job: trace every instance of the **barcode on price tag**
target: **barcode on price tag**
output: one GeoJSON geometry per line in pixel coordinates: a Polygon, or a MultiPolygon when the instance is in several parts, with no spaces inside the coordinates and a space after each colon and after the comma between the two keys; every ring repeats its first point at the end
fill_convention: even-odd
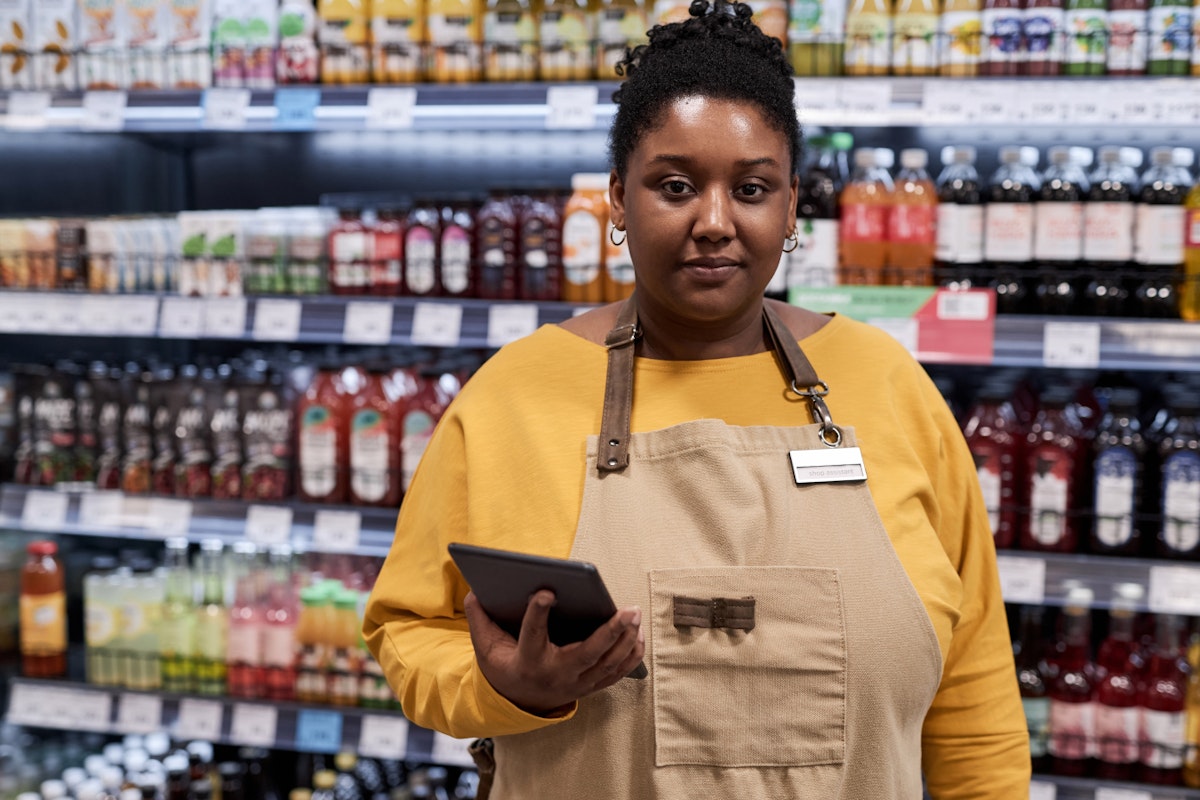
{"type": "Polygon", "coordinates": [[[191,501],[160,498],[154,498],[151,502],[147,517],[149,527],[164,537],[186,535],[189,530],[193,507],[191,501]]]}
{"type": "Polygon", "coordinates": [[[1200,616],[1200,569],[1188,567],[1164,566],[1150,567],[1148,601],[1151,612],[1158,614],[1170,613],[1200,616]]]}
{"type": "Polygon", "coordinates": [[[22,525],[26,528],[45,530],[54,530],[61,529],[65,523],[69,502],[69,496],[64,493],[46,490],[34,490],[27,493],[24,504],[22,516],[22,525]]]}
{"type": "Polygon", "coordinates": [[[290,542],[293,517],[293,510],[286,507],[251,505],[247,511],[245,529],[246,536],[250,541],[260,545],[268,545],[281,544],[290,542]]]}
{"type": "Polygon", "coordinates": [[[1043,342],[1043,362],[1046,367],[1055,367],[1094,368],[1099,366],[1101,349],[1101,327],[1098,323],[1047,322],[1044,327],[1043,342]]]}
{"type": "Polygon", "coordinates": [[[456,304],[417,302],[414,311],[411,339],[414,345],[424,345],[436,347],[456,347],[460,342],[463,308],[456,304]]]}
{"type": "Polygon", "coordinates": [[[318,550],[338,552],[354,552],[358,547],[361,529],[362,516],[358,511],[318,510],[314,516],[313,546],[318,550]]]}
{"type": "Polygon", "coordinates": [[[490,307],[489,312],[487,342],[490,347],[499,347],[535,332],[538,324],[538,306],[530,304],[498,304],[490,307]]]}
{"type": "Polygon", "coordinates": [[[120,732],[127,733],[150,733],[161,729],[162,723],[162,699],[153,695],[135,694],[123,694],[120,699],[118,710],[117,727],[120,732]]]}
{"type": "Polygon", "coordinates": [[[407,720],[399,716],[388,716],[368,715],[363,717],[358,751],[363,756],[393,760],[403,760],[407,753],[407,743],[409,727],[407,720]]]}
{"type": "Polygon", "coordinates": [[[178,717],[173,732],[174,739],[187,740],[198,739],[212,741],[220,739],[223,720],[223,708],[220,702],[185,698],[180,701],[178,717]]]}
{"type": "Polygon", "coordinates": [[[329,753],[337,753],[341,748],[343,719],[340,713],[332,711],[300,710],[297,717],[296,740],[296,749],[302,752],[329,753]]]}
{"type": "Polygon", "coordinates": [[[99,732],[106,732],[111,729],[112,707],[112,696],[105,692],[80,691],[75,693],[73,700],[74,718],[75,726],[83,730],[99,732]]]}
{"type": "Polygon", "coordinates": [[[261,341],[272,341],[293,342],[298,338],[301,326],[302,306],[300,300],[282,299],[261,299],[255,302],[254,327],[254,338],[261,341]]]}
{"type": "Polygon", "coordinates": [[[229,739],[238,744],[269,748],[275,746],[277,723],[277,709],[273,706],[239,703],[234,706],[229,739]]]}
{"type": "Polygon", "coordinates": [[[204,328],[206,336],[224,338],[239,338],[244,337],[247,307],[245,298],[227,297],[219,298],[210,298],[205,301],[205,313],[204,328]]]}
{"type": "Polygon", "coordinates": [[[84,94],[82,105],[83,115],[81,126],[84,130],[103,131],[119,131],[124,129],[127,94],[123,91],[89,91],[84,94]]]}
{"type": "Polygon", "coordinates": [[[1056,790],[1057,788],[1055,784],[1039,781],[1031,781],[1029,796],[1029,800],[1056,800],[1056,790]]]}
{"type": "Polygon", "coordinates": [[[598,100],[598,88],[594,86],[551,86],[547,90],[546,102],[547,106],[546,129],[576,129],[589,130],[595,127],[596,121],[595,111],[598,100]]]}
{"type": "Polygon", "coordinates": [[[945,320],[968,321],[986,321],[991,315],[991,306],[989,293],[981,291],[940,291],[937,296],[937,313],[939,318],[945,320]]]}
{"type": "Polygon", "coordinates": [[[1095,796],[1095,800],[1155,800],[1151,792],[1139,790],[1108,787],[1096,788],[1095,796]]]}
{"type": "Polygon", "coordinates": [[[371,88],[368,93],[366,124],[368,128],[383,129],[408,129],[413,127],[414,119],[413,111],[416,104],[417,93],[415,88],[371,88]]]}
{"type": "Polygon", "coordinates": [[[15,130],[36,130],[45,128],[47,124],[47,116],[51,103],[51,96],[49,92],[39,91],[31,92],[14,92],[9,95],[5,124],[8,129],[15,130]]]}
{"type": "Polygon", "coordinates": [[[178,297],[163,298],[161,316],[159,326],[159,335],[165,338],[178,338],[191,339],[198,338],[204,333],[205,311],[204,301],[200,298],[178,297]]]}
{"type": "Polygon", "coordinates": [[[119,299],[119,312],[117,322],[118,333],[129,336],[153,336],[158,326],[159,299],[155,297],[139,296],[129,296],[119,299]]]}
{"type": "Polygon", "coordinates": [[[83,494],[80,499],[79,520],[81,525],[87,528],[106,529],[115,529],[121,527],[124,504],[124,496],[120,492],[106,491],[94,491],[83,494]]]}
{"type": "Polygon", "coordinates": [[[390,303],[374,302],[349,302],[346,307],[343,331],[343,340],[350,344],[388,344],[392,339],[393,307],[390,303]]]}
{"type": "Polygon", "coordinates": [[[204,125],[209,128],[227,130],[239,130],[246,128],[246,118],[251,99],[250,89],[232,88],[211,88],[205,90],[203,102],[204,110],[204,125]]]}
{"type": "Polygon", "coordinates": [[[435,731],[431,759],[434,763],[450,766],[474,766],[474,761],[468,750],[473,739],[457,739],[435,731]]]}
{"type": "Polygon", "coordinates": [[[1040,605],[1045,601],[1045,581],[1046,563],[1043,559],[1006,556],[997,556],[997,562],[1003,598],[1008,603],[1040,605]]]}

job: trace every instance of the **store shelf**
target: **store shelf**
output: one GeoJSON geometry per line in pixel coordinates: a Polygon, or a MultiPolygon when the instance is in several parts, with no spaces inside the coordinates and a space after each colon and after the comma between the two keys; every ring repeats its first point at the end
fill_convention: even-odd
{"type": "Polygon", "coordinates": [[[1160,787],[1143,784],[1115,782],[1086,779],[1039,775],[1035,775],[1031,787],[1030,800],[1200,800],[1200,790],[1177,787],[1160,787]]]}
{"type": "Polygon", "coordinates": [[[31,727],[117,734],[165,731],[178,740],[205,739],[218,743],[324,753],[350,751],[373,757],[466,766],[472,765],[464,742],[413,725],[397,712],[366,709],[232,699],[227,697],[181,695],[161,692],[138,692],[65,681],[16,678],[11,681],[9,704],[5,719],[12,724],[31,727]]]}
{"type": "Polygon", "coordinates": [[[1022,367],[1069,366],[1124,370],[1181,371],[1192,372],[1200,370],[1200,325],[1178,321],[1022,316],[999,315],[996,320],[995,345],[993,365],[1022,367]]]}
{"type": "Polygon", "coordinates": [[[1039,605],[1063,605],[1070,587],[1081,586],[1091,589],[1094,595],[1094,607],[1109,608],[1115,586],[1124,583],[1137,583],[1145,590],[1141,610],[1157,613],[1176,613],[1200,616],[1200,564],[1192,565],[1180,562],[1082,555],[1048,554],[1003,550],[997,553],[1002,590],[1006,602],[1039,605]]]}
{"type": "Polygon", "coordinates": [[[266,546],[283,542],[307,550],[386,556],[393,538],[397,509],[315,505],[289,501],[276,503],[212,500],[185,500],[70,488],[37,488],[8,484],[0,486],[0,528],[32,533],[155,540],[181,535],[195,542],[205,539],[219,539],[227,543],[247,539],[266,546]]]}

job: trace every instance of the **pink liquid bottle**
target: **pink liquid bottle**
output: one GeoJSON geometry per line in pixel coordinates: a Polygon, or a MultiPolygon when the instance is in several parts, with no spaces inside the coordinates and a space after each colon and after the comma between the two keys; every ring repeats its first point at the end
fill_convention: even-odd
{"type": "Polygon", "coordinates": [[[1182,785],[1182,770],[1186,748],[1185,728],[1188,669],[1182,638],[1184,623],[1182,616],[1165,614],[1157,617],[1155,641],[1151,653],[1141,700],[1142,712],[1140,736],[1140,777],[1144,782],[1162,785],[1182,785]]]}
{"type": "Polygon", "coordinates": [[[963,427],[964,433],[975,463],[993,533],[995,545],[999,550],[1015,547],[1018,526],[1018,494],[1024,442],[1020,423],[1011,400],[1014,388],[1008,382],[992,381],[982,387],[963,427]]]}
{"type": "Polygon", "coordinates": [[[227,640],[227,690],[230,696],[252,698],[260,695],[263,682],[262,657],[262,633],[263,617],[258,589],[257,546],[250,542],[240,541],[233,544],[235,579],[235,599],[229,610],[230,619],[227,640]]]}
{"type": "Polygon", "coordinates": [[[1090,589],[1076,586],[1069,590],[1062,618],[1062,652],[1058,660],[1059,670],[1050,687],[1050,712],[1048,749],[1051,759],[1051,768],[1055,774],[1076,777],[1086,775],[1095,739],[1095,698],[1094,673],[1089,654],[1091,624],[1090,613],[1094,595],[1090,589]]]}
{"type": "Polygon", "coordinates": [[[1096,715],[1096,776],[1104,779],[1127,781],[1135,779],[1139,751],[1140,697],[1139,675],[1142,664],[1135,640],[1134,628],[1137,609],[1144,594],[1142,586],[1134,582],[1116,585],[1109,620],[1109,631],[1097,654],[1098,675],[1096,715]]]}
{"type": "Polygon", "coordinates": [[[290,545],[280,544],[272,547],[269,556],[269,580],[265,603],[264,622],[260,628],[264,685],[265,699],[290,701],[295,699],[296,669],[296,627],[298,615],[296,591],[293,578],[293,552],[290,545]]]}
{"type": "Polygon", "coordinates": [[[1079,542],[1079,520],[1075,512],[1084,439],[1082,425],[1074,409],[1072,390],[1068,386],[1054,385],[1042,393],[1041,407],[1026,439],[1026,488],[1028,492],[1029,517],[1020,532],[1021,549],[1067,553],[1076,552],[1079,542]]]}
{"type": "Polygon", "coordinates": [[[1030,750],[1034,772],[1044,772],[1047,767],[1047,743],[1049,727],[1049,700],[1047,687],[1049,667],[1044,657],[1045,652],[1043,631],[1044,611],[1043,607],[1026,605],[1021,607],[1019,635],[1014,644],[1014,655],[1020,693],[1030,739],[1030,750]]]}

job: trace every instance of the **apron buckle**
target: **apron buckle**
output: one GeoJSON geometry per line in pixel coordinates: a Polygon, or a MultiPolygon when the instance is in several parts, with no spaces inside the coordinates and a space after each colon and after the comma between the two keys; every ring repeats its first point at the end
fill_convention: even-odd
{"type": "Polygon", "coordinates": [[[605,346],[609,349],[627,346],[636,343],[642,336],[642,332],[639,325],[635,322],[627,325],[621,325],[612,329],[606,336],[605,341],[605,346]]]}
{"type": "Polygon", "coordinates": [[[733,598],[724,598],[718,597],[704,599],[675,595],[673,599],[673,623],[676,628],[696,627],[700,628],[723,629],[730,631],[752,631],[755,626],[755,597],[733,598]]]}

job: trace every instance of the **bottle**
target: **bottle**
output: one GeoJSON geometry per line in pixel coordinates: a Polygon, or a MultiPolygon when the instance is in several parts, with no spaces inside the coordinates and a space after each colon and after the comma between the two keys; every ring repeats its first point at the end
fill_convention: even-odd
{"type": "Polygon", "coordinates": [[[1196,185],[1189,191],[1185,201],[1186,214],[1184,226],[1185,238],[1183,275],[1180,288],[1179,312],[1182,319],[1193,322],[1200,321],[1200,185],[1196,185]]]}
{"type": "Polygon", "coordinates": [[[337,771],[335,786],[335,794],[338,800],[365,800],[363,789],[354,773],[357,766],[357,758],[353,753],[343,752],[337,754],[333,760],[337,771]]]}
{"type": "MultiPolygon", "coordinates": [[[[1093,275],[1084,292],[1083,302],[1086,313],[1097,316],[1120,316],[1126,308],[1128,294],[1123,276],[1133,259],[1133,237],[1135,217],[1134,197],[1138,189],[1138,178],[1133,168],[1124,163],[1122,148],[1108,146],[1100,148],[1098,168],[1089,177],[1090,186],[1084,208],[1083,256],[1093,275]]],[[[1125,148],[1135,154],[1140,164],[1140,150],[1125,148]]]]}
{"type": "Polygon", "coordinates": [[[787,35],[789,57],[796,75],[804,77],[833,77],[842,75],[844,61],[846,5],[836,0],[792,0],[789,9],[789,21],[787,35]]]}
{"type": "MultiPolygon", "coordinates": [[[[620,80],[615,68],[628,50],[648,41],[648,4],[642,0],[604,0],[599,5],[596,27],[597,39],[597,56],[596,74],[599,80],[620,80]]],[[[787,10],[782,11],[785,27],[787,10]]],[[[774,34],[764,29],[770,36],[774,34]]]]}
{"type": "Polygon", "coordinates": [[[1148,49],[1148,0],[1110,0],[1108,19],[1109,36],[1107,58],[1107,73],[1111,76],[1140,76],[1146,73],[1148,49]]]}
{"type": "Polygon", "coordinates": [[[933,0],[897,0],[892,20],[893,36],[892,59],[892,74],[899,76],[930,76],[938,73],[938,51],[937,38],[939,19],[939,4],[933,0]]]}
{"type": "Polygon", "coordinates": [[[260,629],[264,672],[263,693],[266,700],[291,701],[296,697],[296,636],[298,611],[292,577],[292,548],[284,543],[272,546],[269,555],[269,579],[263,625],[260,629]]]}
{"type": "Polygon", "coordinates": [[[1076,498],[1081,462],[1082,426],[1074,408],[1073,393],[1068,386],[1054,385],[1044,391],[1041,397],[1041,407],[1026,438],[1026,462],[1024,471],[1029,500],[1030,516],[1019,532],[1021,549],[1071,553],[1077,551],[1079,542],[1077,517],[1070,513],[1077,507],[1076,498]]]}
{"type": "Polygon", "coordinates": [[[564,271],[563,300],[570,303],[598,303],[603,301],[604,238],[608,229],[609,215],[607,195],[609,178],[608,174],[592,173],[579,173],[571,177],[572,194],[563,211],[562,258],[564,271]]]}
{"type": "MultiPolygon", "coordinates": [[[[517,262],[517,290],[520,298],[526,300],[553,301],[562,298],[564,277],[562,238],[563,229],[562,218],[556,205],[549,197],[534,195],[519,204],[517,212],[517,250],[519,254],[517,262]]],[[[627,246],[614,255],[615,277],[605,273],[602,286],[604,293],[616,296],[632,290],[632,264],[627,262],[627,246]]],[[[606,240],[605,247],[612,246],[606,240]]]]}
{"type": "Polygon", "coordinates": [[[1150,75],[1160,75],[1183,76],[1189,74],[1192,55],[1192,9],[1189,0],[1150,0],[1148,15],[1148,29],[1149,47],[1146,72],[1150,75]]]}
{"type": "Polygon", "coordinates": [[[1084,212],[1083,200],[1090,188],[1086,178],[1067,147],[1052,147],[1049,151],[1049,165],[1042,177],[1035,210],[1034,257],[1039,266],[1040,276],[1034,291],[1038,312],[1049,315],[1073,314],[1076,303],[1075,281],[1078,264],[1082,257],[1084,212]]]}
{"type": "Polygon", "coordinates": [[[854,153],[855,171],[840,196],[841,213],[839,265],[839,282],[843,284],[878,285],[883,283],[885,268],[888,261],[887,221],[895,187],[881,160],[881,152],[870,148],[860,148],[854,153]]]}
{"type": "Polygon", "coordinates": [[[1108,0],[1066,0],[1066,9],[1064,30],[1066,51],[1062,70],[1064,75],[1079,76],[1101,76],[1105,74],[1109,36],[1108,27],[1108,0]]]}
{"type": "Polygon", "coordinates": [[[312,800],[335,800],[336,796],[334,789],[336,784],[336,773],[331,770],[320,770],[313,775],[313,787],[312,800]]]}
{"type": "Polygon", "coordinates": [[[354,207],[346,207],[338,210],[338,223],[329,234],[329,286],[332,293],[338,295],[357,295],[366,293],[370,282],[372,255],[370,248],[372,236],[361,219],[361,210],[354,207]]]}
{"type": "Polygon", "coordinates": [[[451,399],[438,381],[442,374],[437,365],[424,365],[418,372],[417,390],[409,400],[401,422],[402,436],[401,442],[402,464],[402,489],[407,492],[418,465],[427,448],[435,427],[448,406],[451,399]]]}
{"type": "Polygon", "coordinates": [[[423,50],[426,40],[426,3],[422,0],[371,0],[371,38],[373,79],[377,83],[415,83],[423,79],[423,50]]]}
{"type": "Polygon", "coordinates": [[[512,82],[537,80],[537,67],[538,19],[530,0],[487,0],[483,26],[484,56],[484,80],[512,82]]]}
{"type": "Polygon", "coordinates": [[[595,19],[590,10],[588,0],[544,0],[539,21],[540,47],[538,65],[540,79],[544,81],[587,81],[593,78],[594,60],[591,49],[592,43],[595,39],[595,19]]]}
{"type": "Polygon", "coordinates": [[[1186,757],[1182,772],[1183,781],[1188,786],[1194,788],[1200,787],[1200,632],[1194,628],[1188,649],[1189,674],[1186,703],[1186,757]]]}
{"type": "Polygon", "coordinates": [[[297,650],[295,694],[297,700],[304,703],[322,703],[328,701],[326,674],[328,661],[325,641],[324,614],[325,592],[320,586],[310,586],[300,592],[301,606],[295,632],[297,650]]]}
{"type": "Polygon", "coordinates": [[[320,71],[320,53],[317,43],[318,20],[316,10],[311,0],[281,0],[279,10],[279,47],[276,54],[276,80],[279,85],[308,84],[317,84],[320,71]]]}
{"type": "Polygon", "coordinates": [[[1151,150],[1151,166],[1141,177],[1141,187],[1137,196],[1134,256],[1135,266],[1142,279],[1132,292],[1132,311],[1139,317],[1175,317],[1179,311],[1174,287],[1184,256],[1186,212],[1183,206],[1192,182],[1185,171],[1174,166],[1174,153],[1170,147],[1156,147],[1151,150]]]}
{"type": "Polygon", "coordinates": [[[979,176],[975,166],[976,150],[969,146],[957,146],[943,150],[944,168],[937,180],[937,241],[935,249],[935,272],[939,284],[951,288],[968,288],[985,285],[982,274],[984,230],[984,209],[979,176]]]}
{"type": "Polygon", "coordinates": [[[435,203],[420,199],[410,211],[405,223],[404,258],[404,294],[419,297],[438,296],[441,292],[438,245],[441,237],[441,214],[435,203]]]}
{"type": "Polygon", "coordinates": [[[198,380],[189,386],[185,383],[184,400],[174,417],[170,430],[174,433],[173,447],[169,450],[175,457],[173,483],[175,496],[183,498],[198,498],[211,496],[212,484],[211,468],[213,459],[211,437],[211,418],[208,388],[211,383],[211,374],[208,380],[198,380]]]}
{"type": "Polygon", "coordinates": [[[1015,547],[1018,527],[1017,501],[1020,485],[1024,438],[1021,431],[1021,425],[1011,401],[1013,390],[1011,383],[994,380],[983,385],[977,394],[975,404],[968,414],[963,430],[976,467],[997,550],[1015,547]]]}
{"type": "Polygon", "coordinates": [[[381,369],[372,369],[367,372],[363,388],[350,399],[349,461],[350,469],[349,498],[353,504],[397,508],[400,502],[400,460],[399,443],[394,421],[394,407],[390,389],[391,381],[385,377],[381,369]]]}
{"type": "Polygon", "coordinates": [[[1172,391],[1168,396],[1172,414],[1164,429],[1158,446],[1161,480],[1161,511],[1163,519],[1156,550],[1160,557],[1176,559],[1195,559],[1200,557],[1200,400],[1194,390],[1172,391]]]}
{"type": "Polygon", "coordinates": [[[940,15],[937,34],[939,74],[945,77],[974,77],[978,74],[983,46],[982,25],[982,0],[946,0],[940,15]]]}
{"type": "Polygon", "coordinates": [[[1046,767],[1050,714],[1050,702],[1047,685],[1047,665],[1044,657],[1043,610],[1040,606],[1021,606],[1019,634],[1014,644],[1017,677],[1030,739],[1030,749],[1034,772],[1044,772],[1046,767]]]}
{"type": "Polygon", "coordinates": [[[1066,49],[1065,24],[1065,14],[1062,0],[1026,0],[1022,28],[1023,43],[1026,51],[1022,74],[1033,76],[1058,76],[1061,72],[1066,49]]]}
{"type": "Polygon", "coordinates": [[[840,213],[839,198],[848,175],[844,169],[846,153],[852,146],[852,136],[847,133],[837,133],[827,137],[812,137],[809,141],[810,148],[818,155],[802,172],[798,184],[798,194],[796,228],[798,241],[797,249],[787,256],[786,289],[810,286],[828,286],[837,284],[840,213]]]}
{"type": "Polygon", "coordinates": [[[1171,614],[1157,615],[1155,641],[1146,671],[1146,678],[1141,695],[1142,717],[1139,779],[1143,782],[1162,785],[1182,785],[1182,768],[1184,763],[1187,679],[1187,661],[1181,637],[1184,626],[1183,617],[1171,614]]]}
{"type": "Polygon", "coordinates": [[[244,773],[242,765],[236,762],[226,762],[219,765],[218,770],[221,788],[221,800],[246,800],[247,797],[243,781],[244,773]]]}
{"type": "Polygon", "coordinates": [[[26,546],[28,558],[20,573],[20,646],[22,675],[33,678],[66,677],[66,644],[67,615],[63,567],[57,556],[58,550],[57,543],[37,539],[26,546]]]}
{"type": "MultiPolygon", "coordinates": [[[[151,462],[153,455],[153,442],[150,398],[152,375],[148,372],[137,371],[137,374],[128,375],[129,382],[133,384],[132,396],[125,406],[121,427],[123,440],[120,490],[129,494],[147,494],[151,487],[151,462]]],[[[132,369],[136,371],[136,365],[131,365],[132,369]]]]}
{"type": "Polygon", "coordinates": [[[380,208],[377,212],[375,224],[371,233],[371,244],[369,249],[371,256],[368,284],[370,294],[378,296],[394,296],[400,294],[403,281],[403,247],[404,233],[398,210],[391,208],[380,208]]]}
{"type": "Polygon", "coordinates": [[[213,792],[211,780],[206,779],[191,782],[189,787],[187,796],[188,800],[212,800],[213,792]]]}
{"type": "Polygon", "coordinates": [[[472,266],[474,259],[473,249],[475,240],[474,229],[475,224],[469,200],[459,197],[441,207],[440,244],[440,287],[442,296],[462,298],[475,296],[472,266]]]}
{"type": "Polygon", "coordinates": [[[1090,540],[1090,550],[1095,553],[1119,555],[1138,555],[1141,544],[1140,525],[1137,514],[1141,504],[1141,470],[1147,447],[1137,414],[1140,397],[1136,389],[1115,389],[1110,397],[1108,410],[1103,418],[1094,440],[1094,522],[1090,540]]]}
{"type": "Polygon", "coordinates": [[[233,544],[234,600],[229,610],[228,642],[226,657],[228,666],[227,670],[228,694],[235,697],[251,698],[260,696],[264,682],[262,641],[264,622],[258,590],[260,579],[257,567],[258,551],[254,542],[238,541],[233,544]]]}
{"type": "Polygon", "coordinates": [[[91,568],[85,576],[83,585],[84,599],[86,654],[86,680],[97,685],[116,685],[117,679],[113,645],[118,633],[118,612],[114,602],[114,590],[109,581],[117,567],[117,560],[109,555],[92,558],[91,568]]]}
{"type": "Polygon", "coordinates": [[[990,285],[997,292],[997,310],[1001,313],[1020,313],[1027,308],[1027,294],[1023,277],[1032,262],[1034,238],[1034,200],[1040,188],[1040,179],[1024,161],[1023,147],[1005,146],[999,152],[1001,166],[990,180],[986,196],[984,236],[984,257],[990,285]]]}
{"type": "Polygon", "coordinates": [[[252,371],[245,377],[242,429],[242,443],[246,452],[242,473],[242,497],[247,500],[281,500],[292,495],[292,477],[295,443],[293,408],[286,399],[281,375],[273,372],[264,375],[261,371],[252,371]]]}
{"type": "Polygon", "coordinates": [[[358,706],[361,669],[359,661],[358,636],[359,629],[357,611],[359,596],[357,592],[339,587],[332,595],[333,612],[330,633],[331,653],[329,669],[329,700],[333,705],[358,706]]]}
{"type": "Polygon", "coordinates": [[[936,188],[926,169],[929,157],[923,149],[904,149],[900,153],[901,169],[895,179],[895,184],[887,227],[889,263],[887,284],[903,286],[928,286],[933,284],[933,268],[937,237],[936,232],[938,200],[936,188]]]}
{"type": "Polygon", "coordinates": [[[517,269],[518,227],[513,202],[499,190],[493,190],[476,215],[476,282],[479,297],[483,299],[504,300],[517,299],[517,269]]]}
{"type": "Polygon", "coordinates": [[[428,45],[433,61],[427,77],[438,83],[457,83],[478,81],[482,75],[483,0],[428,0],[426,21],[428,34],[428,45]]]}
{"type": "Polygon", "coordinates": [[[165,596],[165,579],[160,570],[154,569],[153,562],[148,561],[135,567],[131,583],[132,592],[122,607],[122,617],[125,628],[125,646],[127,653],[124,687],[142,691],[154,691],[161,688],[161,661],[159,653],[159,641],[162,612],[165,596]]]}
{"type": "Polygon", "coordinates": [[[1024,61],[1025,53],[1023,33],[1025,0],[984,0],[981,16],[982,36],[982,51],[978,75],[990,77],[1007,77],[1019,74],[1024,61]]]}
{"type": "Polygon", "coordinates": [[[165,598],[160,627],[159,645],[162,674],[162,686],[165,691],[177,693],[188,693],[195,690],[195,609],[193,580],[188,560],[188,541],[184,538],[171,538],[165,544],[165,598]]]}
{"type": "Polygon", "coordinates": [[[216,404],[210,419],[210,438],[212,450],[211,479],[211,494],[214,499],[240,499],[243,471],[241,393],[238,387],[231,385],[227,379],[225,385],[216,391],[216,404]]]}
{"type": "Polygon", "coordinates": [[[195,657],[196,691],[201,694],[220,695],[225,693],[227,669],[226,659],[228,635],[228,612],[225,607],[223,567],[222,563],[223,543],[219,540],[206,540],[201,543],[200,569],[202,588],[202,600],[196,612],[195,631],[195,657]]]}
{"type": "Polygon", "coordinates": [[[170,756],[164,763],[167,773],[167,783],[165,800],[187,800],[190,781],[188,769],[188,759],[184,756],[170,756]]]}
{"type": "Polygon", "coordinates": [[[1050,705],[1048,752],[1051,758],[1051,768],[1056,775],[1079,777],[1085,775],[1095,739],[1095,706],[1094,665],[1090,663],[1089,652],[1091,627],[1090,614],[1094,593],[1089,589],[1077,586],[1069,589],[1062,617],[1061,653],[1058,659],[1058,673],[1049,686],[1050,705]]]}
{"type": "Polygon", "coordinates": [[[348,436],[344,426],[347,415],[342,389],[336,373],[327,366],[317,371],[299,403],[296,414],[299,421],[299,477],[298,496],[305,502],[344,503],[347,496],[347,477],[343,468],[348,462],[348,436]]]}
{"type": "Polygon", "coordinates": [[[365,0],[318,0],[317,4],[319,19],[318,38],[321,56],[321,81],[326,84],[363,84],[369,82],[371,61],[369,43],[370,32],[368,4],[365,0]]]}
{"type": "Polygon", "coordinates": [[[890,0],[854,0],[848,7],[845,26],[844,73],[849,76],[887,76],[891,63],[892,25],[892,6],[890,0]]]}
{"type": "Polygon", "coordinates": [[[1134,640],[1134,626],[1137,609],[1144,593],[1141,584],[1127,584],[1116,585],[1109,617],[1108,635],[1098,650],[1096,662],[1099,679],[1096,690],[1095,733],[1096,776],[1105,780],[1134,781],[1139,749],[1139,672],[1142,665],[1134,640]]]}

